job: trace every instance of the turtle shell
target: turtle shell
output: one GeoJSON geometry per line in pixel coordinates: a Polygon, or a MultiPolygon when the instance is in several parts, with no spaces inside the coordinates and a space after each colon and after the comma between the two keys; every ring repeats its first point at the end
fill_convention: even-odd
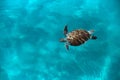
{"type": "Polygon", "coordinates": [[[89,35],[88,31],[84,30],[75,30],[67,34],[67,40],[69,44],[74,46],[78,46],[82,44],[89,39],[90,39],[90,33],[89,35]]]}

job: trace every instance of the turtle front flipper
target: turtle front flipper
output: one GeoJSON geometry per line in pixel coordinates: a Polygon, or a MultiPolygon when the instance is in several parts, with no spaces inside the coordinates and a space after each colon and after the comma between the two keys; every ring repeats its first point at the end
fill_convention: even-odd
{"type": "Polygon", "coordinates": [[[69,45],[70,45],[68,41],[65,43],[65,46],[68,51],[69,49],[69,45]]]}
{"type": "Polygon", "coordinates": [[[65,45],[67,50],[69,50],[69,44],[65,43],[67,44],[65,45]]]}
{"type": "Polygon", "coordinates": [[[64,33],[65,37],[66,35],[68,32],[67,24],[64,28],[64,33]]]}

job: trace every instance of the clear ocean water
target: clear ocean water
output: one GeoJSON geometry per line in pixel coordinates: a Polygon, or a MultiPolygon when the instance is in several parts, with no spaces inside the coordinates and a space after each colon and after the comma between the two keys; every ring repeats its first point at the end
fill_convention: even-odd
{"type": "Polygon", "coordinates": [[[0,0],[0,80],[120,80],[120,33],[120,0],[0,0]],[[93,33],[99,38],[96,40],[90,40],[82,45],[75,47],[70,45],[70,49],[68,52],[65,47],[65,43],[58,42],[60,38],[64,38],[63,30],[65,25],[68,25],[68,31],[71,32],[72,30],[79,29],[91,30],[92,28],[95,32],[93,33]]]}

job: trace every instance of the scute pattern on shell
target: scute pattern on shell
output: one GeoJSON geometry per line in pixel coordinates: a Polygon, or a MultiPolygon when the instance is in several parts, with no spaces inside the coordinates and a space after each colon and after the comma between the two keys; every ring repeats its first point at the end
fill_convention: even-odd
{"type": "Polygon", "coordinates": [[[75,30],[67,34],[67,40],[70,45],[78,46],[78,45],[82,44],[90,38],[90,35],[87,31],[83,30],[75,30]]]}

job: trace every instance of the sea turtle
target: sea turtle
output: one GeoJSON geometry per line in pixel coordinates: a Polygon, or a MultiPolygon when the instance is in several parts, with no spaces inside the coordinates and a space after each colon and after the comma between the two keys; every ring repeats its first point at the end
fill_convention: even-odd
{"type": "Polygon", "coordinates": [[[94,39],[93,40],[97,39],[97,37],[93,35],[92,35],[94,31],[95,30],[85,31],[87,30],[78,29],[68,33],[68,31],[67,24],[64,28],[64,32],[65,38],[60,39],[60,42],[65,42],[66,43],[65,46],[66,44],[66,49],[69,50],[69,45],[74,46],[78,46],[82,44],[86,41],[90,39],[94,39]]]}

